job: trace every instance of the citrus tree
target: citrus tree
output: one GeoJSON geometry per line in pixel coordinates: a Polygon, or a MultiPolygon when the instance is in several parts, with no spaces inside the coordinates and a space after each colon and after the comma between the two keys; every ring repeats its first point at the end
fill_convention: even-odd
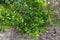
{"type": "Polygon", "coordinates": [[[42,33],[42,32],[47,30],[47,28],[45,28],[46,26],[47,21],[51,20],[50,19],[50,8],[49,10],[48,5],[45,0],[1,0],[0,3],[0,30],[2,27],[2,29],[11,28],[11,27],[16,29],[17,30],[22,34],[32,34],[37,36],[38,34],[42,33]],[[6,28],[4,28],[4,27],[5,27],[6,28]]]}

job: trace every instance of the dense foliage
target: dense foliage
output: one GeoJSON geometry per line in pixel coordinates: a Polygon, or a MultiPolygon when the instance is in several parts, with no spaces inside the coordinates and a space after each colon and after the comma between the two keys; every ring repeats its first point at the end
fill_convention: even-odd
{"type": "Polygon", "coordinates": [[[46,0],[9,0],[11,1],[7,0],[2,0],[4,1],[1,0],[0,3],[0,26],[4,26],[3,27],[5,26],[10,27],[11,26],[13,28],[17,29],[17,30],[21,32],[19,33],[25,33],[29,34],[32,33],[36,35],[42,32],[48,30],[45,28],[46,26],[47,21],[50,19],[50,11],[48,7],[48,4],[44,1],[46,0]]]}

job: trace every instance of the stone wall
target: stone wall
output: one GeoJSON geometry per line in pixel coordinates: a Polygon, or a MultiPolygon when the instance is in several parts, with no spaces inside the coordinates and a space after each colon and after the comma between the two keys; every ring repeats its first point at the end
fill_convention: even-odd
{"type": "Polygon", "coordinates": [[[41,40],[60,40],[60,26],[55,27],[55,26],[51,27],[48,27],[49,31],[48,32],[43,34],[42,36],[41,34],[41,40]]]}
{"type": "MultiPolygon", "coordinates": [[[[0,40],[21,40],[19,39],[24,38],[24,40],[34,40],[32,36],[30,36],[30,38],[26,35],[20,35],[18,32],[14,31],[12,31],[11,29],[3,33],[0,33],[0,40]]],[[[55,26],[51,27],[46,27],[50,30],[48,32],[43,34],[39,36],[39,40],[60,40],[60,26],[55,27],[55,26]]]]}

